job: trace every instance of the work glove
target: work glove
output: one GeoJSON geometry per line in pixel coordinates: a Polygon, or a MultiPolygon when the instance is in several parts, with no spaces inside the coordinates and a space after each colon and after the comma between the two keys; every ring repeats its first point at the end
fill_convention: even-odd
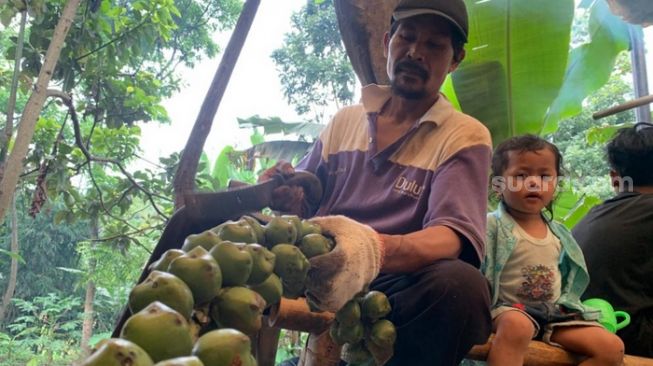
{"type": "Polygon", "coordinates": [[[306,284],[306,297],[311,306],[321,310],[335,312],[339,310],[346,302],[365,289],[379,273],[384,256],[384,246],[380,236],[374,229],[344,216],[332,216],[316,217],[309,220],[322,228],[323,233],[334,238],[335,245],[332,251],[309,259],[310,264],[306,284]]]}

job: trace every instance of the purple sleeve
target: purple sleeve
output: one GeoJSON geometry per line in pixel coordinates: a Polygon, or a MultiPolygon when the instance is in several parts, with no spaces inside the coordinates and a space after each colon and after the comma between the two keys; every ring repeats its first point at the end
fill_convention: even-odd
{"type": "Polygon", "coordinates": [[[313,145],[310,152],[307,153],[300,161],[295,168],[298,170],[308,171],[312,173],[317,174],[319,167],[323,164],[322,155],[322,147],[323,147],[321,139],[317,139],[313,145]]]}
{"type": "Polygon", "coordinates": [[[475,254],[477,258],[469,258],[478,264],[484,259],[488,189],[488,182],[491,153],[490,147],[486,145],[475,145],[460,150],[437,168],[431,183],[431,193],[429,198],[428,209],[424,219],[424,227],[440,225],[453,229],[468,245],[463,246],[463,255],[475,254]],[[470,249],[475,249],[471,254],[470,249]],[[473,247],[469,249],[469,243],[473,247]]]}

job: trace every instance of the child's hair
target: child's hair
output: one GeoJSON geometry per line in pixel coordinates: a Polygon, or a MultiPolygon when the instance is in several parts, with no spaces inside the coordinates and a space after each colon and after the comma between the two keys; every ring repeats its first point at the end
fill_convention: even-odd
{"type": "Polygon", "coordinates": [[[646,123],[639,123],[634,126],[620,129],[607,145],[606,149],[608,161],[611,168],[616,171],[621,178],[631,177],[634,186],[648,186],[653,185],[653,125],[646,123]]]}
{"type": "MultiPolygon", "coordinates": [[[[509,152],[516,151],[520,153],[527,152],[533,152],[544,149],[548,149],[553,152],[556,161],[555,162],[556,173],[559,177],[564,175],[562,170],[563,158],[557,146],[550,142],[538,136],[530,134],[526,134],[512,137],[502,142],[496,147],[492,158],[491,169],[492,178],[501,176],[508,167],[509,161],[509,152]]],[[[545,207],[552,219],[553,215],[552,201],[545,207]]]]}

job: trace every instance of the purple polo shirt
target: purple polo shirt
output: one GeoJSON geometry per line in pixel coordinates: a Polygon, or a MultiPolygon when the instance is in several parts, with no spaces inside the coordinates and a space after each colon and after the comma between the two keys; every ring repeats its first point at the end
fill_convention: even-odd
{"type": "Polygon", "coordinates": [[[368,225],[384,234],[407,234],[430,226],[441,225],[451,228],[464,238],[474,249],[475,258],[462,258],[477,266],[484,256],[488,177],[492,147],[490,135],[486,127],[471,117],[455,110],[442,94],[436,102],[407,133],[382,151],[377,151],[375,137],[378,112],[390,97],[390,89],[384,86],[368,85],[362,91],[362,103],[341,109],[321,134],[312,151],[297,165],[297,169],[313,172],[321,179],[325,193],[315,216],[341,214],[368,225]]]}

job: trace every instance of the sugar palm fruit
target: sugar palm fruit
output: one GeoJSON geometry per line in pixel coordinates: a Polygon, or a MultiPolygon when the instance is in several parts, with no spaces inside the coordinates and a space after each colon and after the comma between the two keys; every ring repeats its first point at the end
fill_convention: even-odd
{"type": "Polygon", "coordinates": [[[255,235],[256,239],[256,243],[263,245],[264,245],[265,241],[265,237],[264,228],[258,220],[253,217],[245,215],[241,217],[241,219],[247,222],[255,235]]]}
{"type": "Polygon", "coordinates": [[[344,304],[345,305],[334,314],[339,323],[345,326],[353,325],[359,323],[361,320],[361,311],[360,306],[357,300],[353,299],[344,304]]]}
{"type": "Polygon", "coordinates": [[[276,255],[274,271],[284,282],[295,283],[303,283],[310,267],[310,263],[298,247],[290,244],[276,244],[271,251],[276,255]]]}
{"type": "Polygon", "coordinates": [[[177,311],[187,319],[190,319],[194,304],[193,296],[189,287],[180,279],[176,276],[166,272],[156,271],[152,271],[144,281],[137,285],[131,290],[128,303],[132,314],[139,312],[152,302],[159,301],[177,311]]]}
{"type": "Polygon", "coordinates": [[[296,226],[291,222],[279,216],[274,216],[265,227],[265,243],[268,248],[272,248],[276,245],[281,243],[290,244],[295,244],[298,235],[296,226]]]}
{"type": "Polygon", "coordinates": [[[255,243],[257,240],[256,235],[250,225],[244,220],[240,220],[238,221],[229,221],[223,224],[219,229],[217,233],[220,239],[234,242],[247,243],[255,243]]]}
{"type": "Polygon", "coordinates": [[[381,319],[373,323],[366,337],[367,343],[372,343],[380,347],[392,347],[395,341],[397,336],[396,329],[393,323],[386,319],[381,319]]]}
{"type": "Polygon", "coordinates": [[[262,313],[266,306],[265,300],[256,292],[250,289],[243,287],[229,287],[222,290],[217,298],[212,302],[210,313],[212,319],[222,328],[234,328],[248,335],[253,335],[261,328],[262,322],[262,313]]]}
{"type": "Polygon", "coordinates": [[[361,310],[362,318],[368,322],[373,323],[389,314],[391,310],[390,304],[385,294],[379,291],[370,291],[361,299],[361,310]]]}
{"type": "Polygon", "coordinates": [[[251,342],[249,337],[238,330],[226,328],[211,331],[206,333],[199,338],[192,349],[192,354],[197,357],[207,366],[256,366],[257,362],[251,353],[251,342]]]}
{"type": "Polygon", "coordinates": [[[162,303],[157,301],[150,304],[144,309],[128,318],[123,327],[120,336],[121,338],[126,339],[137,344],[145,350],[154,362],[189,355],[192,349],[193,344],[190,327],[188,321],[180,314],[171,308],[162,303]]]}
{"type": "Polygon", "coordinates": [[[320,226],[307,220],[302,220],[301,223],[301,230],[299,234],[300,238],[310,234],[322,234],[322,230],[320,226]]]}
{"type": "Polygon", "coordinates": [[[244,247],[250,254],[253,260],[251,273],[247,281],[247,285],[252,285],[259,284],[265,281],[273,272],[276,260],[276,255],[263,246],[258,244],[248,244],[244,247]]]}
{"type": "Polygon", "coordinates": [[[320,234],[309,234],[301,238],[301,239],[297,246],[305,256],[309,259],[315,256],[325,254],[329,252],[331,248],[329,241],[326,237],[320,234]]]}
{"type": "Polygon", "coordinates": [[[214,247],[209,252],[217,262],[222,275],[222,286],[244,286],[251,274],[253,264],[253,260],[250,252],[246,250],[244,244],[239,244],[228,241],[223,241],[214,247]]]}
{"type": "Polygon", "coordinates": [[[126,339],[112,338],[105,341],[87,358],[82,362],[80,366],[152,366],[154,363],[151,358],[142,347],[126,339]]]}
{"type": "Polygon", "coordinates": [[[180,249],[170,249],[165,251],[159,259],[151,264],[150,263],[149,270],[152,271],[168,271],[168,268],[171,261],[186,253],[180,249]]]}
{"type": "Polygon", "coordinates": [[[369,351],[365,346],[364,342],[359,342],[355,343],[348,343],[343,346],[342,353],[342,359],[349,364],[356,365],[360,365],[369,363],[374,361],[372,355],[369,351]]]}
{"type": "Polygon", "coordinates": [[[195,356],[187,356],[185,357],[179,357],[167,360],[162,361],[155,364],[154,366],[204,366],[201,360],[195,356]]]}
{"type": "Polygon", "coordinates": [[[282,296],[289,299],[296,299],[304,295],[306,289],[304,281],[290,281],[282,279],[282,296]]]}
{"type": "Polygon", "coordinates": [[[216,296],[220,289],[222,284],[222,278],[220,269],[214,258],[202,247],[198,246],[187,253],[175,259],[170,263],[169,272],[175,275],[181,279],[187,284],[191,291],[196,305],[206,303],[216,296]]]}
{"type": "Polygon", "coordinates": [[[300,234],[302,230],[302,226],[301,219],[296,215],[282,215],[281,217],[291,223],[295,228],[295,230],[297,234],[295,238],[295,241],[289,243],[294,243],[301,239],[301,238],[300,234]]]}
{"type": "Polygon", "coordinates": [[[266,280],[258,284],[248,286],[250,289],[258,293],[265,301],[267,306],[269,306],[278,303],[282,297],[283,291],[282,283],[279,277],[273,273],[268,276],[266,280]]]}
{"type": "Polygon", "coordinates": [[[332,322],[329,331],[331,337],[336,343],[341,345],[347,343],[354,343],[358,342],[362,340],[364,336],[364,331],[365,331],[363,323],[359,320],[347,325],[340,323],[337,319],[332,322]]]}
{"type": "Polygon", "coordinates": [[[365,345],[368,350],[372,355],[376,363],[381,365],[386,363],[393,356],[394,345],[397,336],[395,327],[389,320],[381,319],[374,323],[366,334],[365,345]]]}
{"type": "Polygon", "coordinates": [[[182,250],[185,252],[188,252],[198,246],[202,247],[208,251],[212,249],[216,245],[221,242],[220,237],[215,233],[209,230],[207,230],[198,234],[192,234],[187,236],[182,246],[182,250]]]}

